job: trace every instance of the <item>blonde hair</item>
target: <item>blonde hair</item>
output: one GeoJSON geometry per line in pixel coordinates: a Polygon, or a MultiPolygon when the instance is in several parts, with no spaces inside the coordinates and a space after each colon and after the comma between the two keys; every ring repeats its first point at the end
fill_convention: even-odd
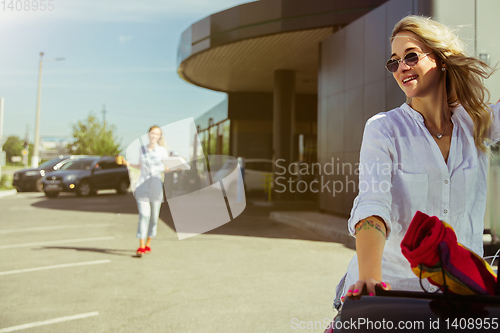
{"type": "Polygon", "coordinates": [[[167,148],[167,146],[164,139],[163,133],[160,127],[156,125],[154,125],[149,128],[148,133],[155,129],[159,129],[161,134],[160,133],[160,137],[158,141],[158,145],[167,148]]]}
{"type": "MultiPolygon", "coordinates": [[[[391,44],[399,32],[406,31],[413,33],[441,59],[442,64],[446,64],[445,78],[448,107],[456,107],[461,104],[474,122],[473,134],[476,147],[487,154],[489,150],[484,142],[488,140],[487,135],[492,123],[492,112],[487,103],[490,96],[488,89],[484,85],[483,80],[490,77],[494,70],[484,62],[476,58],[467,56],[464,50],[463,42],[447,27],[429,18],[411,15],[403,18],[395,25],[391,37],[391,44]]],[[[408,97],[407,102],[412,101],[408,97]]]]}

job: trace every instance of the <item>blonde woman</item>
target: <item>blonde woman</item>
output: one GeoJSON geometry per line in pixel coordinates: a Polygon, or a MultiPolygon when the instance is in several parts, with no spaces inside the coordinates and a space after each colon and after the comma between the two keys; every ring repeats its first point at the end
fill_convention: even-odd
{"type": "MultiPolygon", "coordinates": [[[[488,146],[500,140],[499,104],[487,106],[489,95],[482,81],[491,75],[492,69],[484,62],[466,55],[461,42],[448,28],[428,18],[409,15],[396,24],[391,37],[391,56],[385,65],[407,97],[406,103],[391,111],[377,114],[366,123],[360,154],[360,183],[372,184],[368,187],[361,189],[354,202],[349,221],[349,230],[356,238],[356,255],[351,262],[344,278],[338,286],[335,307],[340,308],[345,296],[358,298],[365,287],[368,295],[375,295],[375,288],[421,291],[420,282],[401,253],[400,244],[415,212],[419,210],[429,215],[434,215],[447,222],[454,228],[459,242],[479,254],[483,254],[482,239],[487,187],[486,180],[488,164],[488,146]]],[[[430,291],[436,290],[426,281],[422,281],[425,288],[430,291]]]]}
{"type": "Polygon", "coordinates": [[[163,184],[161,178],[162,173],[169,170],[162,161],[168,159],[168,151],[165,145],[161,129],[157,126],[153,126],[148,130],[149,144],[141,146],[139,164],[135,166],[126,161],[127,166],[131,166],[140,169],[141,173],[134,194],[137,202],[139,214],[139,219],[137,233],[137,238],[139,238],[140,245],[136,252],[138,256],[151,252],[150,246],[152,237],[156,236],[157,232],[157,226],[161,204],[164,200],[163,193],[163,184]]]}

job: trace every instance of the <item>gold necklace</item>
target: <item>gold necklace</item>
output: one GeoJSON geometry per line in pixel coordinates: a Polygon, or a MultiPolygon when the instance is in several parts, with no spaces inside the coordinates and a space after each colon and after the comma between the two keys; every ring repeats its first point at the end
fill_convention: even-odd
{"type": "Polygon", "coordinates": [[[443,138],[441,137],[445,134],[447,123],[446,123],[442,134],[439,134],[435,132],[427,126],[426,127],[429,131],[433,133],[437,138],[438,139],[443,138]]]}

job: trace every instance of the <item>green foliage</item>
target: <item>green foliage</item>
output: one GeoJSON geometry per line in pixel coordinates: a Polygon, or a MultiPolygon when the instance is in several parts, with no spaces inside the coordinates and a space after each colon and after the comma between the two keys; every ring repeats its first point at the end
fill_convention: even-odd
{"type": "Polygon", "coordinates": [[[3,174],[0,178],[0,189],[11,189],[12,187],[12,181],[8,175],[3,174]]]}
{"type": "MultiPolygon", "coordinates": [[[[6,153],[6,160],[7,164],[11,164],[11,157],[14,156],[22,156],[22,153],[21,153],[24,148],[24,141],[23,141],[17,136],[9,136],[4,144],[2,148],[6,153]]],[[[28,149],[28,162],[29,160],[30,162],[33,151],[33,144],[30,143],[28,149]]]]}
{"type": "Polygon", "coordinates": [[[10,162],[12,156],[21,156],[21,152],[24,148],[24,144],[19,137],[15,136],[9,136],[3,146],[3,151],[7,152],[6,153],[6,158],[7,162],[10,162]]]}
{"type": "Polygon", "coordinates": [[[73,134],[72,135],[75,139],[74,143],[67,146],[73,154],[82,155],[114,156],[120,153],[120,144],[115,137],[114,132],[116,127],[108,125],[105,126],[99,122],[97,118],[91,113],[87,116],[87,119],[78,121],[76,124],[72,125],[73,134]]]}

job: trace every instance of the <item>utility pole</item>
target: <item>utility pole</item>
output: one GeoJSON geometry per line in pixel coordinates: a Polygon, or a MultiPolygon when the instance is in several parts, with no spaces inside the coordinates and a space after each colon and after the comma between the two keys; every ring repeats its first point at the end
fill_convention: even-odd
{"type": "Polygon", "coordinates": [[[106,125],[106,108],[104,103],[103,106],[103,111],[102,109],[103,117],[103,126],[105,129],[106,125]]]}
{"type": "Polygon", "coordinates": [[[22,162],[25,168],[29,167],[28,166],[29,147],[29,124],[27,124],[26,128],[26,132],[24,144],[24,149],[27,153],[22,155],[22,162]]]}
{"type": "MultiPolygon", "coordinates": [[[[39,136],[40,118],[40,112],[41,92],[42,76],[43,58],[44,54],[42,51],[40,54],[39,70],[38,87],[37,99],[36,116],[35,132],[34,145],[34,149],[31,163],[33,168],[37,167],[40,160],[39,153],[40,140],[39,136]]],[[[58,61],[65,60],[64,58],[57,58],[46,60],[46,62],[54,61],[58,61]]]]}
{"type": "Polygon", "coordinates": [[[24,142],[24,146],[27,150],[29,147],[29,124],[27,124],[26,129],[25,140],[24,142]]]}
{"type": "Polygon", "coordinates": [[[40,54],[39,70],[38,87],[37,97],[36,114],[35,132],[34,145],[34,150],[31,163],[32,168],[38,167],[39,157],[39,138],[40,116],[40,109],[41,93],[42,75],[43,57],[44,53],[42,51],[40,54]]]}

